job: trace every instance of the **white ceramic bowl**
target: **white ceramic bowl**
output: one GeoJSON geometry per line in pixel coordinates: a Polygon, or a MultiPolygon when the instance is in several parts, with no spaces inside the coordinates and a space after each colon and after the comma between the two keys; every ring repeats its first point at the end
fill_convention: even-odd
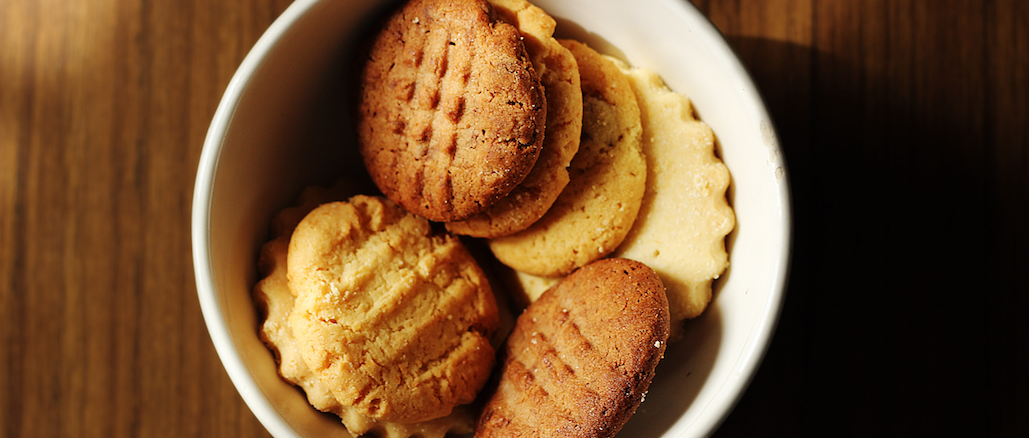
{"type": "MultiPolygon", "coordinates": [[[[380,0],[297,0],[275,21],[250,52],[231,81],[210,126],[199,165],[194,195],[192,234],[197,289],[207,327],[225,368],[247,405],[274,436],[348,436],[336,418],[315,412],[300,393],[277,377],[272,355],[260,341],[251,290],[256,280],[256,258],[275,212],[291,203],[304,185],[328,182],[357,164],[343,124],[340,78],[347,65],[351,44],[371,15],[383,8],[380,0]]],[[[756,370],[771,339],[783,299],[789,259],[791,229],[789,192],[783,159],[771,120],[751,79],[717,29],[686,0],[538,0],[537,4],[560,21],[559,32],[575,29],[593,45],[605,41],[620,50],[631,64],[657,71],[672,89],[690,96],[700,116],[716,133],[720,153],[733,175],[730,198],[737,216],[737,227],[729,239],[731,269],[716,283],[714,300],[702,316],[688,323],[686,340],[671,345],[644,402],[622,433],[622,437],[703,436],[713,432],[739,399],[756,370]]]]}

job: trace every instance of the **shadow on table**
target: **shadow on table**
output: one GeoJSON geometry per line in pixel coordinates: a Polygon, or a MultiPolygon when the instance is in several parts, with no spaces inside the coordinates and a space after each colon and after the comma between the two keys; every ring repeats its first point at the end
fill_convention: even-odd
{"type": "Polygon", "coordinates": [[[810,435],[845,430],[857,435],[911,434],[946,435],[1027,430],[1027,420],[1016,413],[1027,410],[1027,383],[1020,369],[1027,367],[1027,277],[1019,267],[1027,262],[1029,191],[1024,161],[1021,173],[999,174],[998,138],[1028,138],[1020,123],[1001,123],[1005,117],[1018,117],[990,107],[989,86],[966,83],[975,66],[951,64],[947,53],[927,58],[935,65],[918,64],[915,57],[883,59],[844,57],[793,44],[757,38],[729,37],[763,94],[779,131],[793,190],[795,228],[793,268],[781,320],[766,359],[744,398],[717,433],[722,436],[810,435]],[[991,132],[991,126],[1015,126],[1023,132],[991,132]],[[1005,344],[1021,340],[1021,348],[1005,344]]]}

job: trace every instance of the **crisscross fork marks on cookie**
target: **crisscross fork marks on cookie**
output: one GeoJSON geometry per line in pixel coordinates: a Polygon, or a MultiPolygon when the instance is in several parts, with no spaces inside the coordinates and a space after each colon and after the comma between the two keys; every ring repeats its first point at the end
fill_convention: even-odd
{"type": "Polygon", "coordinates": [[[415,139],[417,147],[416,159],[424,163],[419,180],[422,185],[419,189],[431,204],[443,204],[453,197],[453,173],[446,171],[453,163],[457,152],[458,136],[464,109],[464,96],[466,92],[472,64],[477,54],[466,47],[474,37],[459,29],[456,33],[448,27],[428,28],[420,42],[424,45],[417,51],[424,52],[420,65],[415,66],[417,79],[413,94],[412,110],[411,138],[415,139]]]}
{"type": "Polygon", "coordinates": [[[538,159],[546,122],[546,102],[543,91],[517,31],[509,24],[497,22],[485,0],[413,0],[391,19],[377,37],[363,72],[358,131],[362,155],[370,175],[385,195],[413,213],[438,222],[458,221],[485,209],[508,193],[524,179],[538,159]]]}
{"type": "Polygon", "coordinates": [[[478,289],[484,286],[467,281],[475,275],[467,272],[461,263],[446,263],[442,261],[472,262],[469,257],[455,239],[435,237],[426,242],[422,235],[429,232],[427,227],[413,234],[404,230],[413,226],[413,217],[376,226],[368,213],[359,211],[358,218],[361,225],[351,232],[353,254],[333,264],[333,269],[319,268],[315,271],[323,283],[323,294],[336,308],[329,307],[330,316],[320,316],[318,320],[336,325],[351,332],[354,342],[368,342],[380,333],[408,333],[414,340],[391,351],[370,350],[376,362],[391,363],[406,354],[415,357],[428,355],[436,360],[444,358],[458,347],[460,334],[476,321],[462,310],[465,306],[480,307],[478,289]],[[450,340],[445,346],[421,341],[437,339],[450,340]],[[389,277],[380,276],[379,272],[395,272],[389,277]],[[425,351],[426,346],[434,346],[438,351],[425,351]],[[347,311],[354,316],[345,318],[347,311]]]}
{"type": "Polygon", "coordinates": [[[506,21],[517,25],[523,37],[527,52],[546,92],[547,114],[543,146],[536,164],[526,178],[505,197],[497,201],[492,207],[465,220],[447,223],[447,229],[454,233],[486,238],[499,237],[523,230],[539,219],[551,206],[569,181],[567,168],[579,146],[583,112],[579,71],[574,56],[553,37],[557,22],[541,9],[524,0],[489,0],[495,9],[506,21]]]}
{"type": "MultiPolygon", "coordinates": [[[[563,415],[582,411],[582,406],[604,406],[603,400],[616,396],[611,389],[629,387],[634,376],[626,373],[625,360],[611,350],[626,347],[603,342],[595,345],[576,321],[587,321],[593,316],[576,314],[575,303],[562,303],[562,309],[545,316],[534,316],[534,329],[518,341],[514,348],[519,348],[521,353],[517,355],[517,361],[522,370],[523,376],[515,381],[532,381],[534,386],[523,388],[527,391],[540,391],[541,396],[551,393],[564,393],[569,395],[556,400],[563,415]],[[596,386],[596,382],[605,382],[604,386],[596,386]]],[[[596,326],[593,331],[596,336],[596,326]]]]}
{"type": "Polygon", "coordinates": [[[663,354],[668,334],[668,304],[660,278],[645,265],[626,259],[605,259],[586,266],[572,273],[546,292],[520,316],[508,341],[504,366],[497,390],[485,407],[478,423],[477,436],[516,436],[525,431],[548,430],[559,436],[582,437],[613,436],[638,406],[653,376],[657,362],[663,354]]]}
{"type": "Polygon", "coordinates": [[[428,221],[407,213],[385,199],[358,195],[345,202],[325,204],[308,214],[292,234],[288,256],[289,287],[298,295],[289,321],[305,362],[343,405],[356,407],[362,414],[381,420],[404,422],[424,421],[449,414],[455,406],[471,402],[487,378],[494,359],[489,340],[498,323],[497,307],[485,276],[460,241],[451,236],[434,235],[428,221]]]}

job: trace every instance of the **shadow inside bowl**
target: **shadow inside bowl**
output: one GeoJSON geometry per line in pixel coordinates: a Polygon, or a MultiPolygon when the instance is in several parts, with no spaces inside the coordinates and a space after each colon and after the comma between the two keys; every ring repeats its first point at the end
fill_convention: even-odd
{"type": "Polygon", "coordinates": [[[644,401],[622,430],[620,436],[647,437],[659,437],[668,431],[688,410],[704,386],[714,367],[720,346],[723,332],[723,319],[717,301],[713,300],[711,304],[702,315],[685,323],[682,339],[670,343],[662,360],[657,367],[656,374],[644,401]]]}

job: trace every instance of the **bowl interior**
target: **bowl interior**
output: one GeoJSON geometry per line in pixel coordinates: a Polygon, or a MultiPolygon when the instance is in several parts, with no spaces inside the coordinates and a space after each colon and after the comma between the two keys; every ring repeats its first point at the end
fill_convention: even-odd
{"type": "MultiPolygon", "coordinates": [[[[206,322],[222,362],[244,400],[271,433],[277,436],[349,436],[337,418],[315,412],[300,392],[277,377],[273,357],[257,337],[257,316],[251,297],[260,245],[267,239],[271,216],[292,202],[304,185],[328,184],[338,176],[361,170],[343,113],[348,104],[344,88],[356,38],[364,32],[368,18],[382,10],[382,1],[297,0],[269,29],[252,50],[230,84],[210,128],[201,159],[194,197],[193,242],[198,291],[206,322]]],[[[718,151],[733,175],[729,197],[737,216],[737,229],[729,236],[730,268],[716,283],[714,300],[703,315],[687,323],[685,339],[670,345],[645,401],[621,434],[641,437],[709,435],[738,400],[763,356],[778,316],[788,267],[790,232],[788,184],[773,125],[748,75],[718,31],[689,2],[676,0],[621,1],[615,0],[539,0],[534,2],[560,21],[559,34],[572,35],[633,64],[658,72],[672,89],[690,97],[702,120],[709,124],[716,134],[718,151]]]]}

